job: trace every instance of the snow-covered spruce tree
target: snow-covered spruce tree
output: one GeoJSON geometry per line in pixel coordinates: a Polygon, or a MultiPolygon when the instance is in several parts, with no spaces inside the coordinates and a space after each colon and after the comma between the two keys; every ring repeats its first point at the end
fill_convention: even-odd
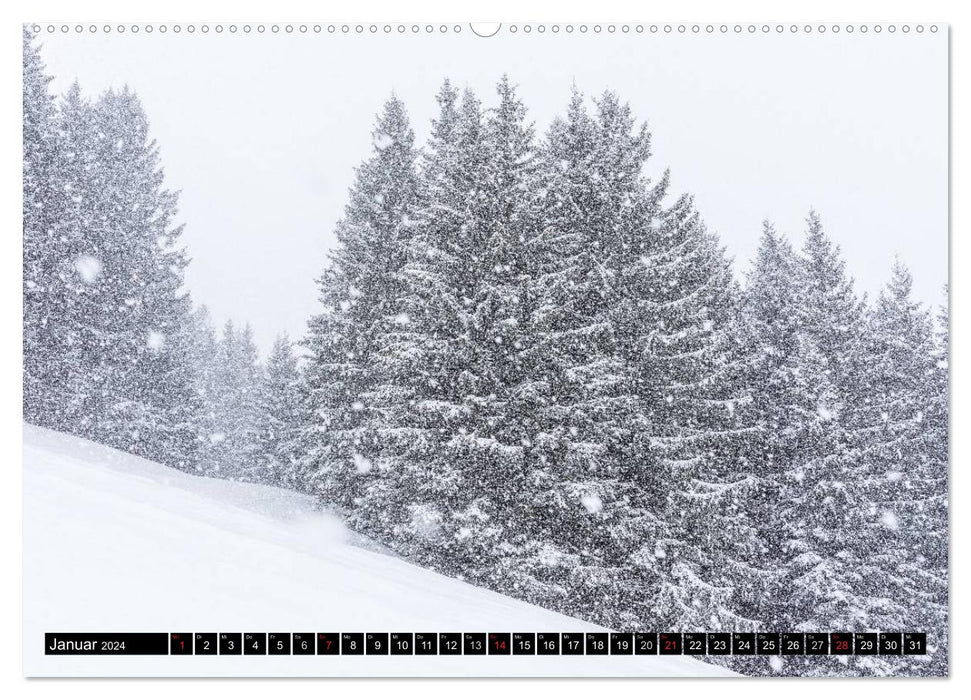
{"type": "Polygon", "coordinates": [[[743,352],[738,340],[739,291],[726,257],[715,235],[707,231],[688,196],[681,196],[654,221],[653,235],[643,235],[627,243],[626,296],[630,304],[616,307],[631,339],[624,346],[638,411],[627,459],[628,471],[638,488],[631,497],[640,512],[660,513],[665,527],[661,539],[641,543],[633,556],[644,578],[655,586],[644,591],[654,599],[656,624],[671,629],[744,629],[756,624],[740,615],[762,573],[757,565],[762,545],[750,519],[753,503],[761,496],[745,451],[752,432],[739,409],[751,399],[744,378],[743,352]]]}
{"type": "MultiPolygon", "coordinates": [[[[530,239],[532,312],[530,322],[532,341],[525,354],[531,372],[522,388],[534,398],[530,500],[522,508],[531,515],[530,541],[518,569],[532,600],[592,619],[626,626],[639,615],[624,597],[635,586],[624,568],[626,547],[645,536],[645,530],[631,527],[636,519],[628,499],[630,485],[623,482],[623,443],[634,413],[634,404],[626,381],[625,360],[619,351],[620,333],[611,315],[613,306],[621,302],[620,270],[622,241],[641,221],[651,193],[640,172],[649,154],[649,136],[645,129],[633,129],[633,121],[610,93],[602,98],[596,119],[587,113],[582,95],[575,90],[564,118],[555,119],[540,149],[543,219],[530,239]],[[618,543],[619,533],[631,541],[618,543]]],[[[639,525],[656,522],[648,514],[639,525]]]]}
{"type": "Polygon", "coordinates": [[[478,100],[468,92],[457,107],[457,96],[447,84],[439,94],[440,114],[435,123],[430,153],[423,163],[422,185],[409,259],[400,276],[406,321],[381,338],[379,364],[383,382],[374,402],[384,405],[381,442],[408,446],[394,454],[386,488],[397,494],[398,508],[383,529],[391,528],[395,545],[424,562],[492,588],[514,591],[516,554],[530,533],[523,521],[522,499],[528,497],[530,397],[522,392],[529,306],[526,240],[535,216],[532,130],[525,120],[525,109],[505,77],[498,85],[499,104],[483,116],[478,100]]]}
{"type": "Polygon", "coordinates": [[[212,400],[213,428],[206,451],[209,461],[206,470],[209,475],[238,481],[265,482],[269,481],[266,462],[261,461],[260,420],[260,392],[263,380],[263,370],[258,361],[258,355],[249,324],[238,330],[230,320],[224,326],[215,369],[215,395],[212,400]]]}
{"type": "Polygon", "coordinates": [[[91,147],[98,129],[93,105],[82,96],[79,84],[75,82],[61,100],[59,112],[59,136],[62,159],[60,188],[63,194],[58,256],[48,260],[49,293],[56,301],[55,310],[49,314],[45,324],[56,328],[61,352],[51,361],[60,375],[50,386],[59,387],[60,429],[94,439],[94,423],[104,410],[98,400],[104,392],[99,385],[103,373],[96,368],[99,362],[101,308],[98,301],[101,291],[103,264],[97,253],[102,234],[92,224],[102,206],[101,191],[88,175],[97,168],[95,150],[91,147]]]}
{"type": "Polygon", "coordinates": [[[377,459],[380,449],[374,429],[381,413],[369,403],[380,382],[376,357],[378,336],[393,330],[400,319],[402,294],[400,272],[406,262],[418,188],[415,160],[414,138],[403,103],[394,96],[385,105],[373,132],[373,155],[358,168],[349,203],[336,231],[339,244],[318,282],[323,311],[311,320],[305,343],[310,353],[306,370],[311,423],[305,434],[307,469],[313,490],[328,502],[347,509],[353,526],[374,533],[371,515],[391,506],[381,500],[395,496],[379,483],[387,476],[377,459]]]}
{"type": "Polygon", "coordinates": [[[190,301],[183,287],[183,276],[188,260],[178,242],[183,228],[172,223],[176,213],[176,194],[163,189],[163,175],[155,142],[149,138],[147,119],[136,96],[125,88],[122,92],[107,91],[94,106],[96,129],[93,144],[98,173],[92,176],[99,184],[101,210],[91,222],[100,240],[94,255],[102,264],[100,304],[102,327],[100,367],[108,370],[102,376],[112,395],[107,411],[94,430],[106,441],[168,465],[186,469],[193,467],[195,436],[193,421],[196,415],[189,354],[191,340],[190,301]]]}
{"type": "Polygon", "coordinates": [[[391,324],[376,342],[376,363],[381,370],[371,403],[380,408],[382,420],[377,431],[385,477],[380,487],[396,494],[395,503],[367,501],[372,528],[394,543],[396,550],[438,570],[462,575],[456,552],[464,548],[455,526],[442,516],[461,510],[463,497],[458,446],[452,437],[472,431],[471,412],[465,400],[472,378],[472,345],[468,328],[482,252],[471,241],[481,241],[481,211],[487,156],[483,119],[478,99],[467,90],[460,102],[457,91],[446,81],[438,93],[439,114],[433,122],[429,146],[420,158],[420,182],[413,215],[408,222],[410,230],[406,262],[399,271],[400,301],[391,324]]]}
{"type": "Polygon", "coordinates": [[[534,479],[552,475],[553,487],[537,489],[537,504],[553,511],[550,522],[570,524],[552,530],[535,571],[568,589],[575,613],[625,628],[665,624],[681,630],[740,625],[730,598],[755,575],[749,566],[752,531],[745,521],[743,504],[751,497],[751,478],[736,454],[745,433],[733,410],[747,399],[740,387],[738,351],[733,340],[738,293],[722,250],[700,222],[687,196],[665,209],[661,203],[668,186],[667,174],[653,184],[642,174],[651,150],[646,127],[637,127],[628,107],[609,92],[598,99],[596,117],[586,116],[580,95],[574,95],[566,119],[553,123],[545,156],[547,261],[538,278],[540,294],[536,351],[542,357],[548,404],[541,410],[547,432],[541,436],[549,469],[534,470],[534,479]]]}
{"type": "Polygon", "coordinates": [[[187,260],[178,244],[181,228],[173,225],[176,196],[163,189],[157,147],[148,137],[148,122],[134,93],[108,91],[94,105],[84,101],[76,85],[66,96],[61,110],[59,135],[63,164],[60,169],[61,187],[67,198],[60,210],[57,232],[59,259],[46,262],[62,285],[52,290],[54,298],[64,300],[54,321],[70,359],[57,386],[63,386],[66,420],[58,427],[178,468],[193,468],[195,437],[192,421],[195,414],[189,356],[189,301],[182,289],[182,274],[187,260]]]}
{"type": "Polygon", "coordinates": [[[529,499],[535,487],[531,480],[537,402],[528,380],[531,373],[527,355],[532,341],[529,323],[535,300],[530,285],[534,259],[529,245],[539,218],[533,128],[526,118],[526,109],[505,75],[497,85],[498,103],[486,113],[484,136],[486,155],[485,167],[475,173],[485,178],[475,184],[477,194],[465,240],[478,269],[475,283],[471,285],[465,320],[469,354],[462,382],[463,400],[469,413],[472,428],[453,437],[453,451],[459,463],[462,502],[449,516],[449,530],[461,540],[460,563],[470,577],[490,587],[514,594],[521,586],[520,567],[523,555],[535,544],[529,499]]]}
{"type": "Polygon", "coordinates": [[[64,258],[63,230],[64,204],[67,197],[59,175],[64,164],[61,158],[58,116],[55,101],[48,89],[51,78],[46,75],[40,54],[28,29],[24,26],[23,47],[23,349],[24,356],[23,397],[24,420],[56,429],[64,429],[71,423],[67,379],[76,363],[76,349],[69,345],[69,334],[66,327],[67,307],[71,300],[64,277],[70,278],[74,275],[70,262],[64,258]]]}
{"type": "MultiPolygon", "coordinates": [[[[638,436],[662,464],[672,455],[644,437],[640,390],[628,377],[653,377],[642,367],[647,339],[657,335],[663,308],[682,327],[693,322],[709,340],[704,363],[692,356],[700,341],[692,337],[684,368],[674,356],[656,361],[669,374],[652,378],[660,382],[692,376],[705,386],[685,393],[695,422],[717,413],[722,424],[731,421],[730,368],[711,368],[725,357],[734,301],[726,260],[682,199],[667,213],[659,206],[666,182],[653,187],[640,174],[649,151],[646,131],[635,132],[629,110],[609,94],[601,101],[596,120],[583,113],[581,97],[575,96],[567,119],[555,125],[536,174],[521,106],[505,79],[500,85],[500,103],[482,130],[477,101],[469,95],[456,110],[454,90],[444,87],[414,230],[412,256],[405,268],[407,323],[383,337],[382,367],[383,445],[400,438],[413,449],[388,472],[395,491],[411,500],[380,527],[400,550],[448,571],[519,596],[602,621],[644,626],[658,617],[645,601],[667,580],[675,588],[657,544],[701,536],[683,523],[676,535],[661,522],[672,486],[629,445],[638,436]],[[669,296],[676,283],[696,297],[672,315],[679,302],[669,296]],[[652,260],[666,273],[664,290],[650,286],[652,260]],[[537,202],[527,196],[536,180],[537,202]],[[665,228],[665,242],[651,241],[665,228]]],[[[742,496],[746,482],[727,469],[707,475],[695,499],[725,504],[726,514],[707,526],[727,539],[743,530],[730,505],[742,496]]],[[[701,608],[702,595],[728,597],[732,587],[707,583],[698,572],[703,564],[717,570],[716,556],[703,561],[694,548],[695,561],[672,553],[701,608]]],[[[724,464],[710,457],[714,447],[705,445],[707,463],[724,464]]]]}
{"type": "Polygon", "coordinates": [[[928,640],[933,659],[930,671],[938,675],[947,674],[948,632],[949,625],[948,606],[948,477],[949,455],[949,293],[945,285],[944,301],[937,314],[935,327],[933,356],[934,362],[931,385],[931,394],[926,413],[926,429],[928,433],[928,457],[925,465],[923,494],[933,493],[933,498],[924,501],[926,532],[912,533],[920,538],[918,544],[925,568],[933,572],[927,584],[931,599],[927,608],[918,609],[918,613],[928,615],[914,623],[915,628],[933,630],[928,640]]]}
{"type": "Polygon", "coordinates": [[[264,482],[277,486],[299,490],[303,488],[303,476],[299,463],[300,451],[299,434],[306,421],[304,409],[305,397],[293,345],[285,335],[277,338],[266,363],[258,393],[258,419],[257,423],[259,447],[257,454],[258,466],[264,482]]]}
{"type": "Polygon", "coordinates": [[[799,358],[803,285],[801,264],[790,243],[766,221],[755,258],[746,279],[738,338],[744,349],[743,381],[751,396],[751,402],[736,408],[754,429],[743,453],[751,467],[757,495],[749,501],[749,519],[758,532],[759,549],[755,558],[762,572],[760,585],[748,588],[749,596],[741,606],[746,616],[760,620],[767,629],[779,629],[787,601],[774,594],[783,563],[785,523],[780,521],[779,503],[786,472],[800,453],[799,426],[808,401],[798,391],[799,358]]]}
{"type": "MultiPolygon", "coordinates": [[[[468,91],[459,103],[457,93],[447,83],[439,93],[440,113],[434,124],[429,153],[422,161],[422,179],[408,260],[401,272],[403,318],[378,340],[379,389],[372,394],[383,418],[377,430],[383,447],[384,489],[398,498],[378,529],[386,533],[398,549],[430,565],[496,589],[520,592],[521,555],[536,535],[530,525],[528,504],[535,486],[529,483],[532,398],[525,380],[529,374],[525,363],[532,298],[529,241],[537,216],[531,127],[525,122],[525,109],[507,78],[498,83],[498,105],[483,115],[478,99],[468,91]]],[[[368,510],[389,501],[372,493],[362,500],[368,510]]]]}
{"type": "MultiPolygon", "coordinates": [[[[757,564],[763,575],[740,606],[745,616],[758,620],[764,630],[790,630],[791,619],[788,596],[792,591],[787,575],[792,564],[792,516],[802,502],[800,466],[814,457],[815,439],[809,434],[820,427],[819,397],[830,389],[819,387],[816,381],[807,382],[805,369],[815,357],[803,329],[807,281],[802,260],[785,237],[777,233],[769,222],[765,222],[756,257],[746,278],[739,335],[744,352],[743,382],[750,392],[751,401],[737,409],[754,429],[743,453],[751,466],[757,497],[750,500],[748,516],[757,533],[757,564]]],[[[788,659],[782,668],[767,665],[765,659],[737,657],[728,665],[744,673],[794,673],[788,659]]]]}
{"type": "MultiPolygon", "coordinates": [[[[868,586],[860,550],[867,547],[867,533],[859,524],[872,510],[862,450],[864,417],[869,399],[865,370],[867,363],[864,305],[857,299],[839,251],[824,234],[819,217],[812,211],[808,219],[808,230],[800,262],[803,291],[799,314],[800,328],[797,371],[791,385],[795,401],[791,428],[797,448],[782,481],[779,517],[782,528],[782,569],[776,594],[786,605],[779,611],[779,628],[800,631],[875,629],[889,602],[868,586]]],[[[806,658],[790,659],[784,672],[826,675],[833,673],[867,673],[854,661],[835,659],[820,661],[806,658]]]]}
{"type": "Polygon", "coordinates": [[[941,428],[934,404],[938,394],[938,369],[931,314],[912,298],[912,277],[899,261],[893,267],[891,281],[880,294],[869,316],[867,379],[870,390],[862,427],[862,488],[866,489],[870,508],[857,514],[854,528],[859,534],[860,586],[868,595],[886,600],[873,612],[871,625],[882,630],[915,629],[927,630],[929,655],[921,658],[857,660],[880,675],[905,666],[908,674],[946,674],[947,574],[947,515],[946,460],[940,460],[936,438],[941,428]]]}
{"type": "Polygon", "coordinates": [[[536,260],[530,274],[533,301],[523,359],[528,372],[518,390],[533,397],[532,454],[526,491],[517,504],[528,546],[505,549],[515,561],[521,596],[594,620],[628,628],[659,624],[657,596],[675,592],[682,597],[665,602],[668,623],[705,628],[715,616],[723,626],[736,621],[726,601],[734,591],[734,576],[752,575],[736,545],[737,560],[719,551],[713,538],[746,543],[749,532],[738,504],[747,497],[749,480],[733,466],[738,432],[731,406],[740,402],[731,337],[736,295],[725,258],[683,198],[669,211],[659,206],[668,180],[653,185],[641,174],[650,149],[646,129],[636,129],[628,108],[608,92],[599,102],[595,119],[585,113],[581,96],[574,94],[566,119],[555,121],[542,153],[544,224],[528,242],[536,260]],[[657,411],[659,391],[662,407],[679,388],[679,412],[657,411]],[[706,503],[705,518],[692,520],[675,490],[696,510],[706,503]],[[717,430],[718,439],[707,440],[704,426],[717,430]],[[673,348],[666,353],[657,346],[660,338],[673,348]]]}

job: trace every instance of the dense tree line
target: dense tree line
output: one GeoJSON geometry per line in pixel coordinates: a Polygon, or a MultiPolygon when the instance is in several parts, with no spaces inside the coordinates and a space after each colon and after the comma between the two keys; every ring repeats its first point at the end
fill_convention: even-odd
{"type": "Polygon", "coordinates": [[[135,93],[109,91],[92,101],[83,97],[77,83],[59,100],[50,95],[39,52],[24,32],[24,265],[24,418],[29,422],[82,436],[184,470],[236,479],[294,486],[295,443],[300,406],[296,358],[290,343],[282,337],[265,363],[259,363],[250,330],[227,326],[218,340],[203,309],[194,312],[182,282],[188,259],[179,241],[182,228],[175,225],[176,195],[165,189],[157,146],[149,136],[147,119],[135,93]]]}
{"type": "Polygon", "coordinates": [[[650,179],[651,135],[619,97],[609,92],[592,101],[575,91],[561,116],[538,135],[512,83],[502,78],[492,107],[444,82],[427,145],[418,145],[403,102],[392,97],[378,116],[371,155],[359,166],[330,260],[318,281],[322,311],[310,321],[303,364],[284,338],[261,363],[249,330],[229,324],[217,335],[203,307],[194,311],[181,283],[187,259],[145,116],[132,92],[110,92],[90,103],[74,88],[59,101],[51,97],[37,50],[24,39],[24,418],[206,475],[276,484],[316,494],[354,527],[423,566],[559,611],[619,629],[828,631],[833,630],[927,630],[929,657],[848,657],[727,660],[744,672],[790,674],[942,674],[947,662],[947,542],[948,356],[946,308],[935,317],[912,298],[910,274],[900,263],[875,301],[860,297],[818,215],[811,211],[800,247],[766,224],[748,275],[738,281],[717,236],[707,229],[690,196],[672,193],[667,172],[650,179]]]}
{"type": "Polygon", "coordinates": [[[589,104],[578,92],[544,135],[537,136],[513,87],[504,77],[493,108],[445,83],[428,145],[419,149],[401,100],[389,99],[376,122],[373,153],[358,170],[330,264],[319,281],[324,311],[311,321],[306,379],[311,414],[303,456],[311,489],[344,511],[352,525],[426,566],[529,601],[621,629],[928,630],[934,650],[929,659],[870,658],[729,662],[746,671],[776,673],[940,673],[945,662],[947,593],[946,531],[947,395],[945,316],[936,324],[911,296],[911,277],[901,264],[874,304],[860,298],[817,214],[811,211],[801,251],[766,223],[756,258],[743,284],[736,281],[724,251],[687,197],[670,194],[667,174],[647,179],[651,137],[616,95],[606,93],[589,104]]]}

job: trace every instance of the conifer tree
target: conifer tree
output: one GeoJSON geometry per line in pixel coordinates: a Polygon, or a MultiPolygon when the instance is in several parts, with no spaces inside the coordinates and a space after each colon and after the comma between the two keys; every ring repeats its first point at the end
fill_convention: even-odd
{"type": "Polygon", "coordinates": [[[532,125],[526,121],[526,109],[505,75],[497,86],[498,104],[487,112],[484,126],[485,166],[477,173],[485,178],[476,184],[478,195],[472,215],[475,225],[466,232],[479,271],[469,298],[467,327],[470,349],[465,403],[471,417],[472,430],[455,437],[461,466],[462,502],[449,516],[463,541],[462,560],[476,579],[500,589],[510,585],[516,571],[514,555],[504,562],[503,553],[515,552],[528,545],[530,528],[518,520],[528,513],[518,506],[529,487],[534,416],[532,397],[524,383],[529,373],[525,357],[530,345],[529,319],[534,299],[530,297],[528,241],[536,227],[537,211],[533,134],[532,125]]]}
{"type": "MultiPolygon", "coordinates": [[[[783,566],[777,595],[786,602],[779,623],[783,628],[797,630],[838,629],[870,629],[884,601],[861,581],[863,566],[858,547],[866,545],[858,522],[870,509],[865,460],[860,459],[866,381],[862,373],[866,363],[864,306],[857,298],[838,248],[825,235],[818,215],[811,211],[801,263],[802,298],[798,316],[800,331],[797,371],[791,382],[795,400],[792,429],[797,448],[782,480],[780,521],[783,525],[782,544],[783,566]]],[[[824,662],[813,667],[820,673],[836,667],[824,662]]]]}
{"type": "Polygon", "coordinates": [[[24,418],[29,421],[63,430],[67,424],[65,400],[68,392],[64,384],[67,369],[73,361],[65,330],[64,310],[65,294],[59,273],[64,273],[59,244],[64,198],[59,173],[63,166],[58,135],[58,115],[54,98],[48,89],[51,78],[47,75],[37,46],[25,25],[23,32],[23,345],[24,358],[23,397],[24,418]]]}
{"type": "Polygon", "coordinates": [[[306,420],[303,409],[304,395],[292,342],[284,335],[277,338],[267,360],[259,395],[257,428],[259,432],[258,468],[264,482],[277,486],[299,490],[303,487],[303,475],[299,467],[300,448],[299,433],[306,420]]]}
{"type": "Polygon", "coordinates": [[[83,312],[89,325],[84,350],[91,379],[89,413],[93,418],[92,435],[100,441],[181,468],[190,468],[194,441],[192,381],[189,358],[190,302],[182,287],[187,258],[178,241],[182,228],[172,222],[176,212],[176,196],[164,189],[157,145],[148,136],[148,123],[137,97],[127,90],[106,92],[93,106],[93,128],[82,147],[90,150],[82,183],[76,183],[76,221],[88,251],[85,261],[100,269],[96,279],[86,288],[88,304],[83,312]]]}
{"type": "MultiPolygon", "coordinates": [[[[564,590],[573,610],[592,618],[609,608],[612,614],[624,608],[618,586],[604,588],[604,582],[614,580],[629,591],[629,575],[622,572],[624,548],[643,541],[645,533],[635,522],[628,497],[633,484],[624,480],[622,451],[634,409],[624,370],[626,361],[619,346],[627,329],[618,326],[617,305],[622,303],[622,248],[649,215],[651,191],[641,171],[649,155],[649,135],[645,128],[635,129],[629,110],[608,93],[600,101],[595,119],[586,112],[582,95],[575,89],[565,118],[555,120],[541,150],[543,221],[533,238],[537,261],[531,273],[534,302],[531,321],[534,337],[528,356],[532,373],[528,386],[535,399],[536,430],[532,476],[533,529],[540,533],[531,548],[533,556],[522,564],[534,594],[550,606],[558,603],[549,596],[564,590]]],[[[638,617],[633,608],[626,609],[630,619],[638,617]]]]}
{"type": "MultiPolygon", "coordinates": [[[[891,280],[879,296],[869,317],[867,381],[869,388],[864,416],[862,457],[865,467],[862,478],[870,506],[857,517],[861,587],[886,601],[874,611],[872,624],[880,629],[919,628],[929,631],[929,650],[937,665],[946,657],[947,638],[938,631],[946,629],[947,610],[946,539],[946,458],[941,462],[936,443],[941,427],[934,407],[939,393],[938,356],[930,313],[912,298],[912,277],[899,260],[893,267],[891,280]]],[[[916,673],[927,673],[930,660],[922,659],[916,665],[916,673]]]]}
{"type": "Polygon", "coordinates": [[[65,197],[60,218],[60,255],[56,261],[51,261],[57,282],[48,287],[59,311],[50,320],[60,330],[57,334],[62,340],[47,343],[62,350],[59,371],[61,378],[57,384],[62,388],[59,398],[63,429],[95,439],[94,424],[104,412],[99,399],[102,395],[99,349],[102,348],[100,327],[102,314],[99,302],[102,291],[104,267],[98,252],[100,229],[91,223],[107,218],[107,212],[102,213],[102,190],[89,174],[99,169],[93,144],[98,130],[96,113],[91,102],[82,96],[79,84],[75,82],[61,100],[59,136],[63,162],[60,173],[61,187],[65,197]]]}
{"type": "MultiPolygon", "coordinates": [[[[417,191],[414,138],[402,101],[393,96],[385,105],[373,132],[373,155],[359,167],[345,215],[337,227],[338,248],[331,254],[330,264],[318,281],[323,312],[311,320],[306,343],[310,352],[307,369],[309,399],[314,421],[307,434],[309,465],[315,490],[330,502],[350,510],[368,493],[387,493],[375,430],[379,414],[373,394],[381,382],[376,366],[377,340],[402,320],[400,272],[406,262],[417,191]]],[[[351,518],[361,529],[370,529],[364,508],[351,512],[351,518]]]]}
{"type": "Polygon", "coordinates": [[[923,494],[930,495],[923,501],[927,530],[920,534],[918,562],[931,572],[932,579],[926,582],[929,595],[925,599],[931,604],[917,609],[919,616],[914,626],[932,631],[928,644],[933,660],[922,672],[926,675],[946,675],[948,671],[949,609],[948,583],[949,579],[948,478],[949,456],[949,360],[950,354],[949,331],[949,292],[945,284],[943,302],[936,315],[931,396],[927,412],[928,448],[923,494]]]}
{"type": "Polygon", "coordinates": [[[760,543],[748,515],[752,499],[757,497],[751,467],[744,454],[750,431],[738,409],[750,400],[748,388],[739,382],[743,374],[743,356],[736,342],[739,292],[723,250],[701,221],[690,198],[683,196],[662,212],[655,232],[641,249],[638,284],[632,297],[638,300],[633,350],[628,370],[637,384],[639,430],[631,453],[650,506],[659,508],[667,530],[652,552],[640,551],[640,562],[661,571],[659,595],[668,625],[681,629],[743,629],[752,623],[740,615],[741,597],[758,581],[760,572],[752,568],[760,543]]]}
{"type": "MultiPolygon", "coordinates": [[[[76,84],[67,94],[58,113],[54,150],[38,156],[32,146],[25,151],[25,187],[33,213],[25,217],[26,324],[27,401],[33,402],[35,376],[49,399],[29,414],[44,423],[184,469],[193,468],[195,437],[191,370],[187,356],[189,302],[181,288],[185,257],[177,242],[181,229],[173,224],[175,197],[164,189],[156,144],[148,139],[148,123],[135,95],[127,91],[106,93],[93,105],[82,98],[76,84]]],[[[25,62],[29,101],[44,100],[38,60],[28,47],[25,62]]],[[[28,116],[28,133],[39,133],[41,116],[28,116]]],[[[37,104],[37,113],[50,115],[50,109],[37,104]]]]}
{"type": "Polygon", "coordinates": [[[229,320],[224,326],[216,367],[216,395],[213,409],[216,431],[211,435],[208,452],[212,461],[209,469],[214,476],[239,481],[268,482],[266,466],[260,459],[260,392],[263,378],[251,329],[247,324],[240,330],[229,320]]]}
{"type": "Polygon", "coordinates": [[[439,115],[433,122],[430,142],[419,162],[420,177],[405,265],[400,269],[401,309],[394,328],[383,334],[377,348],[381,377],[373,399],[382,409],[382,426],[377,429],[387,467],[387,493],[395,493],[393,502],[367,503],[374,526],[395,541],[401,552],[437,569],[454,573],[462,572],[455,562],[461,543],[443,514],[459,509],[462,496],[459,466],[459,437],[472,429],[471,412],[465,401],[471,379],[470,307],[477,280],[481,251],[472,245],[481,224],[477,216],[486,160],[483,120],[478,100],[469,90],[459,99],[458,91],[446,80],[438,93],[439,115]]]}
{"type": "Polygon", "coordinates": [[[751,595],[742,607],[749,617],[757,618],[770,628],[782,628],[780,622],[786,606],[784,600],[774,594],[785,559],[783,535],[787,524],[780,521],[780,499],[787,469],[800,455],[799,427],[807,400],[796,391],[800,352],[802,293],[801,264],[790,243],[766,221],[755,259],[747,276],[739,332],[740,342],[744,348],[743,381],[750,391],[751,402],[736,409],[754,429],[741,453],[749,463],[755,480],[755,495],[749,502],[751,509],[748,516],[758,530],[759,548],[758,556],[763,573],[760,585],[749,588],[751,595]]]}
{"type": "Polygon", "coordinates": [[[439,93],[440,113],[433,127],[431,150],[423,161],[422,184],[408,259],[399,276],[406,322],[383,336],[378,362],[384,382],[376,395],[383,401],[381,443],[399,444],[390,458],[389,476],[380,495],[372,491],[361,509],[384,514],[383,531],[393,532],[403,549],[429,564],[497,588],[510,583],[503,553],[516,549],[516,499],[526,478],[529,413],[521,408],[525,398],[515,393],[525,373],[522,363],[528,308],[525,244],[536,211],[529,202],[533,176],[531,127],[525,122],[525,109],[506,78],[498,86],[499,104],[484,115],[475,96],[467,91],[459,105],[456,92],[447,83],[439,93]]]}

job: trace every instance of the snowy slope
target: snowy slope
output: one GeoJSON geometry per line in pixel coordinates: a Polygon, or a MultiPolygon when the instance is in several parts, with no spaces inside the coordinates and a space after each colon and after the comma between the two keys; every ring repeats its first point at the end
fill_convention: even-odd
{"type": "Polygon", "coordinates": [[[332,517],[314,511],[311,499],[284,490],[199,478],[80,439],[26,425],[24,431],[24,671],[27,676],[56,675],[308,675],[312,676],[405,675],[541,676],[726,675],[726,670],[688,658],[634,657],[45,657],[42,652],[44,631],[262,632],[581,631],[599,628],[430,572],[364,546],[332,517]]]}

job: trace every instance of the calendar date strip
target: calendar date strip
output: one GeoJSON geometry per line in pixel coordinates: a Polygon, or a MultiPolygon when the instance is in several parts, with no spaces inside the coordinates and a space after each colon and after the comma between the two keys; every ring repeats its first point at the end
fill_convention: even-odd
{"type": "Polygon", "coordinates": [[[691,656],[762,655],[926,655],[926,633],[909,632],[745,633],[554,632],[522,633],[395,633],[45,633],[45,655],[88,655],[255,656],[292,655],[337,656],[527,656],[560,655],[598,656],[687,655],[691,656]]]}

